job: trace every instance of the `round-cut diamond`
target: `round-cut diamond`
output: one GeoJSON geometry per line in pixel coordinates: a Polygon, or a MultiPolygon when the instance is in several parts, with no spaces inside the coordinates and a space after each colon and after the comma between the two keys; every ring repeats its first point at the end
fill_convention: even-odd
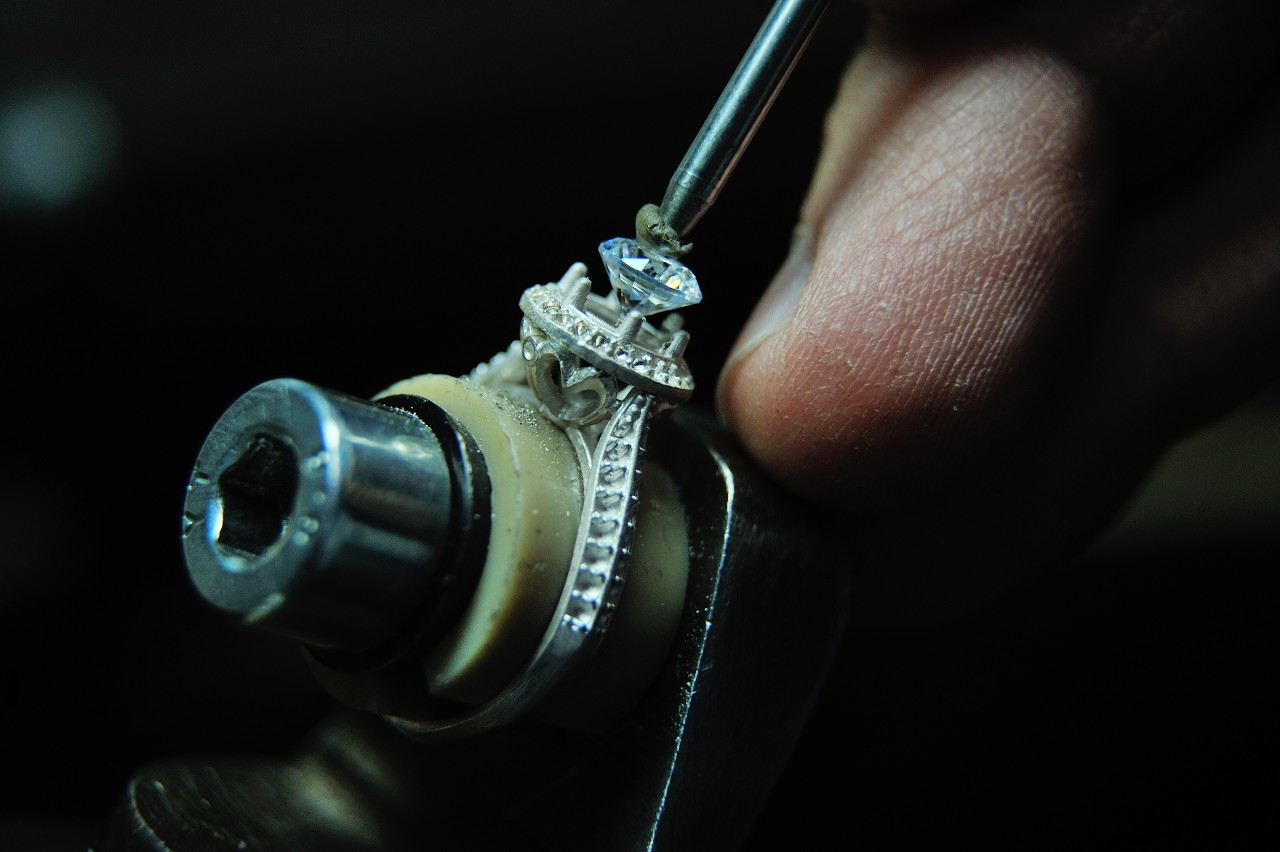
{"type": "Polygon", "coordinates": [[[677,261],[657,255],[647,256],[633,239],[619,237],[601,242],[599,249],[606,271],[620,302],[627,308],[646,316],[699,303],[703,297],[696,278],[690,269],[677,261]]]}

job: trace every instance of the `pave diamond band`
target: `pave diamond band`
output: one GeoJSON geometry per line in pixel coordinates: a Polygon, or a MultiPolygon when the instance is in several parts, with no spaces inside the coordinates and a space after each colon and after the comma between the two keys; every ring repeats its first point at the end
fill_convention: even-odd
{"type": "Polygon", "coordinates": [[[624,307],[615,296],[593,296],[585,265],[573,264],[558,283],[530,287],[519,300],[524,314],[520,339],[471,374],[470,380],[508,389],[514,396],[534,396],[546,414],[566,431],[589,467],[583,471],[583,502],[573,553],[554,617],[523,669],[499,692],[480,705],[459,715],[440,719],[389,718],[393,724],[414,736],[441,739],[479,733],[519,718],[594,651],[608,627],[625,583],[634,526],[640,463],[651,417],[688,398],[694,385],[683,355],[689,337],[674,314],[658,328],[646,322],[641,312],[624,307]]]}
{"type": "Polygon", "coordinates": [[[599,645],[614,611],[625,581],[628,550],[634,527],[635,482],[654,399],[646,394],[633,394],[620,406],[596,445],[573,556],[557,608],[557,613],[526,665],[502,690],[482,704],[462,714],[441,719],[389,718],[396,727],[414,736],[439,739],[460,737],[479,733],[514,721],[540,700],[599,645]]]}

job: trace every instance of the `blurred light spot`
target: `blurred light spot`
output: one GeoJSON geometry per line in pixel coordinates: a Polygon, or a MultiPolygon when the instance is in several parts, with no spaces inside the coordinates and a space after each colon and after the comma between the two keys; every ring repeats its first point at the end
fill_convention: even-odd
{"type": "Polygon", "coordinates": [[[0,106],[0,210],[43,209],[60,207],[76,199],[102,180],[113,162],[118,140],[118,125],[113,110],[100,95],[84,87],[65,85],[26,93],[0,106]]]}

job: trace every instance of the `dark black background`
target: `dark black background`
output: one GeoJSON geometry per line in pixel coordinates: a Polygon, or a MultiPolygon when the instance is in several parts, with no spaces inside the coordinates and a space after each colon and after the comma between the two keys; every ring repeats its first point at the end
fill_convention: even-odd
{"type": "MultiPolygon", "coordinates": [[[[417,372],[463,373],[515,337],[518,293],[583,259],[595,270],[597,242],[629,231],[638,205],[659,199],[666,181],[770,3],[523,3],[58,3],[10,0],[0,15],[0,109],[58,84],[94,92],[112,107],[118,144],[104,181],[68,204],[47,208],[10,199],[0,211],[4,402],[0,466],[0,645],[3,651],[3,841],[33,830],[69,850],[90,842],[133,768],[152,757],[191,753],[287,753],[331,706],[288,644],[230,627],[199,605],[185,578],[177,535],[185,478],[206,431],[236,396],[260,381],[286,375],[364,396],[417,372]]],[[[966,839],[1009,848],[1254,848],[1276,840],[1275,607],[1276,489],[1254,489],[1244,510],[1232,485],[1277,467],[1249,454],[1277,444],[1274,396],[1249,414],[1252,441],[1213,443],[1162,506],[1192,506],[1199,526],[1143,526],[1065,572],[1038,579],[997,607],[939,632],[893,635],[854,628],[829,690],[753,839],[753,848],[807,845],[829,835],[848,848],[916,848],[966,839]]],[[[708,405],[715,374],[751,304],[781,260],[820,140],[821,118],[861,26],[851,6],[837,3],[716,208],[694,234],[707,305],[687,312],[699,405],[708,405]]]]}

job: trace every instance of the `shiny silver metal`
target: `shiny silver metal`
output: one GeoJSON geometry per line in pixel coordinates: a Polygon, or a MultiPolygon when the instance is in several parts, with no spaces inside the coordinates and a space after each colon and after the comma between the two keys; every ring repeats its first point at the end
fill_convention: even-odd
{"type": "Polygon", "coordinates": [[[666,223],[683,237],[694,227],[714,202],[724,184],[792,70],[830,0],[777,0],[668,184],[660,209],[666,223]]]}
{"type": "Polygon", "coordinates": [[[412,620],[432,585],[433,569],[453,546],[450,525],[452,479],[447,460],[434,431],[411,414],[326,391],[295,379],[277,379],[257,386],[238,399],[218,420],[200,451],[188,485],[183,518],[184,549],[189,574],[198,591],[211,604],[259,626],[300,639],[315,647],[353,651],[373,648],[393,638],[412,620]]]}

